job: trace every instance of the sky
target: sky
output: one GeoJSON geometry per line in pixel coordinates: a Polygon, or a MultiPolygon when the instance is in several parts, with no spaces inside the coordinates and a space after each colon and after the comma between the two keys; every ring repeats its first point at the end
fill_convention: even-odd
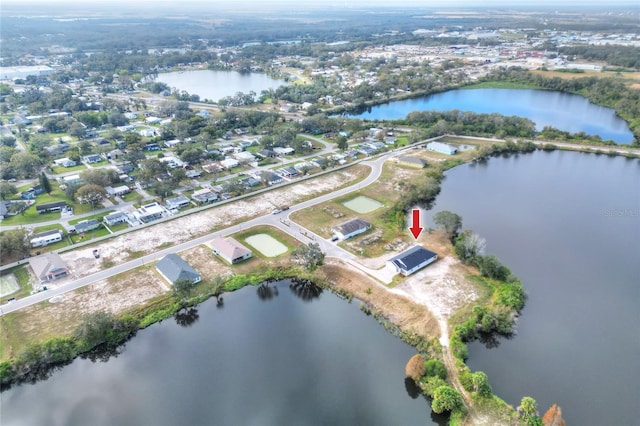
{"type": "MultiPolygon", "coordinates": [[[[516,7],[558,6],[562,5],[573,6],[598,5],[603,7],[620,5],[629,6],[634,6],[640,10],[639,0],[537,0],[533,1],[507,0],[484,0],[480,2],[472,0],[343,0],[185,0],[178,2],[174,0],[135,0],[135,3],[144,4],[172,3],[177,4],[185,2],[207,5],[223,5],[232,7],[242,4],[271,7],[275,5],[296,5],[301,6],[310,5],[355,6],[369,6],[373,5],[380,6],[399,6],[406,5],[427,7],[432,6],[445,7],[477,7],[482,6],[493,7],[497,6],[516,7]]],[[[78,3],[78,0],[1,0],[5,4],[46,4],[50,5],[78,3]]],[[[104,3],[116,4],[120,2],[130,4],[132,2],[121,0],[87,0],[82,5],[87,6],[92,3],[99,4],[104,3]]]]}

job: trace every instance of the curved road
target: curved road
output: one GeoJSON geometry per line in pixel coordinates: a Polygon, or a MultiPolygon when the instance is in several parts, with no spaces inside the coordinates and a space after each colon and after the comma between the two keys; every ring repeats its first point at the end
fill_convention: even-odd
{"type": "Polygon", "coordinates": [[[361,189],[376,181],[382,173],[382,165],[388,159],[404,151],[409,147],[381,155],[375,159],[364,161],[360,163],[371,167],[371,173],[361,182],[298,204],[291,206],[286,215],[280,214],[271,214],[259,217],[194,239],[141,257],[136,259],[75,280],[53,289],[47,290],[0,306],[0,316],[7,314],[90,284],[144,265],[156,261],[167,254],[183,251],[204,243],[214,238],[235,233],[248,228],[259,225],[270,225],[275,226],[297,239],[304,242],[317,242],[328,257],[336,257],[347,260],[355,260],[356,256],[306,229],[301,225],[289,221],[289,214],[361,189]],[[289,222],[290,226],[285,225],[282,221],[289,222]]]}

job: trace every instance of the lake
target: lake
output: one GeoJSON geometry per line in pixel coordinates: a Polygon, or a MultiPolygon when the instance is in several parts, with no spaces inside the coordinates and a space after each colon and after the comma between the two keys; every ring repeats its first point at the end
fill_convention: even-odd
{"type": "Polygon", "coordinates": [[[326,291],[311,300],[312,292],[292,291],[287,280],[265,288],[247,287],[225,296],[223,307],[218,307],[214,298],[198,307],[199,318],[189,326],[180,326],[172,319],[150,326],[127,343],[122,353],[106,362],[77,359],[44,381],[12,387],[1,395],[2,425],[199,425],[302,425],[335,424],[398,425],[437,424],[427,400],[421,396],[410,395],[405,384],[404,365],[417,351],[388,332],[373,318],[362,313],[357,302],[351,304],[326,291]]]}
{"type": "Polygon", "coordinates": [[[439,111],[456,110],[480,113],[498,113],[508,116],[514,115],[531,119],[539,132],[545,126],[551,126],[561,130],[574,133],[581,132],[600,136],[603,140],[611,140],[621,144],[628,144],[632,142],[633,136],[625,121],[618,117],[613,109],[595,105],[582,96],[553,91],[516,89],[459,89],[417,98],[392,102],[372,107],[365,112],[350,117],[373,120],[391,120],[405,118],[410,112],[430,110],[439,111]]]}
{"type": "Polygon", "coordinates": [[[560,405],[568,425],[594,426],[609,425],[637,425],[640,418],[640,307],[640,161],[623,158],[557,151],[490,159],[487,163],[464,165],[448,171],[436,203],[429,216],[438,211],[449,210],[461,215],[465,229],[471,229],[487,239],[487,252],[495,254],[522,280],[529,297],[517,325],[517,334],[511,340],[501,339],[499,347],[487,350],[482,343],[471,343],[468,364],[473,371],[481,370],[487,373],[494,392],[516,407],[526,395],[536,398],[541,414],[555,401],[560,405]]]}
{"type": "Polygon", "coordinates": [[[193,94],[199,95],[201,100],[207,99],[216,102],[223,97],[232,96],[239,92],[247,94],[253,90],[258,96],[263,90],[274,89],[286,83],[282,80],[274,79],[265,74],[259,73],[241,73],[233,71],[195,70],[193,71],[183,71],[164,73],[159,74],[155,81],[162,82],[173,88],[193,94]]]}

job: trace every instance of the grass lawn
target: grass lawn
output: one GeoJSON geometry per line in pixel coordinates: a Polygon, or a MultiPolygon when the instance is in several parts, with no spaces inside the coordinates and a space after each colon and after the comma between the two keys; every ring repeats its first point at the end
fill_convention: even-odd
{"type": "Polygon", "coordinates": [[[142,195],[136,191],[134,190],[127,194],[124,194],[126,195],[119,197],[121,198],[126,202],[130,202],[142,197],[142,195]]]}
{"type": "Polygon", "coordinates": [[[61,224],[49,224],[51,225],[46,225],[34,228],[33,231],[34,234],[40,233],[52,230],[59,230],[63,232],[64,234],[65,230],[61,224]]]}
{"type": "Polygon", "coordinates": [[[86,169],[86,167],[84,164],[80,164],[73,167],[52,166],[53,173],[56,174],[62,174],[77,171],[82,171],[86,169]]]}
{"type": "Polygon", "coordinates": [[[112,230],[111,231],[115,233],[116,232],[127,229],[128,228],[128,224],[126,223],[119,223],[108,227],[112,230]]]}
{"type": "Polygon", "coordinates": [[[80,234],[74,234],[70,236],[73,243],[75,244],[81,242],[85,242],[91,239],[100,237],[110,235],[109,231],[103,226],[100,226],[99,228],[80,234]]]}
{"type": "Polygon", "coordinates": [[[99,221],[101,221],[103,217],[111,213],[115,212],[115,210],[111,210],[106,212],[101,213],[72,220],[68,221],[70,225],[74,225],[82,221],[87,220],[96,219],[99,221]]]}

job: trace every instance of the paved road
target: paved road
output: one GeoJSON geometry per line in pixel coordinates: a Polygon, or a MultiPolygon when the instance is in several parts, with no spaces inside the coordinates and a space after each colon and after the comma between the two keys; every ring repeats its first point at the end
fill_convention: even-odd
{"type": "Polygon", "coordinates": [[[54,289],[47,290],[0,306],[0,316],[7,314],[62,294],[88,285],[92,283],[144,265],[153,263],[167,254],[178,252],[195,247],[217,237],[232,234],[251,227],[261,225],[273,225],[299,240],[305,242],[317,242],[326,255],[352,261],[356,259],[354,255],[348,252],[289,219],[290,214],[309,207],[361,189],[377,180],[381,174],[384,161],[403,152],[405,148],[360,163],[371,167],[371,173],[362,181],[356,184],[290,207],[285,213],[265,215],[171,247],[84,277],[62,285],[54,289]],[[283,224],[280,219],[290,222],[290,227],[283,224]]]}

